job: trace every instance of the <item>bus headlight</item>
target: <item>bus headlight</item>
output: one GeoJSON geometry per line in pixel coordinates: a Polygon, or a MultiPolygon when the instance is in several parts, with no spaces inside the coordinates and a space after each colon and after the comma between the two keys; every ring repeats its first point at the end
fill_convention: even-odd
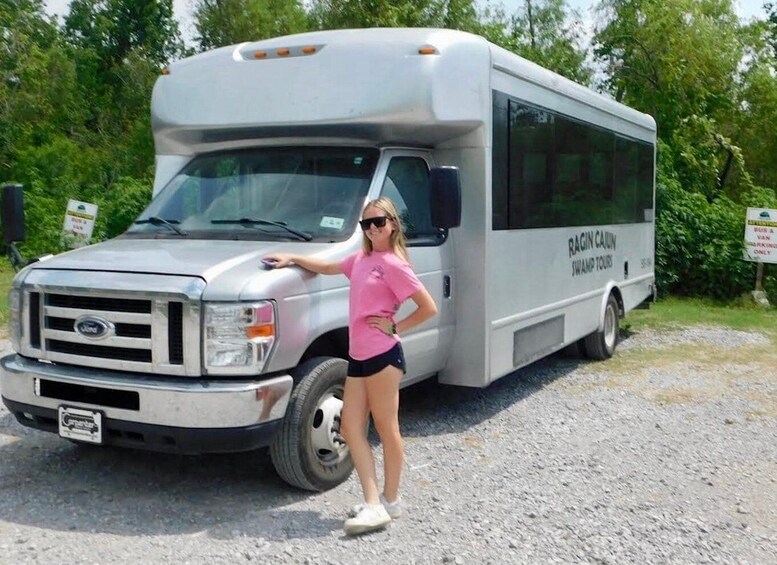
{"type": "Polygon", "coordinates": [[[204,341],[206,370],[210,373],[233,374],[256,374],[263,370],[275,342],[276,330],[274,304],[268,300],[251,303],[211,303],[205,305],[204,341]]]}
{"type": "Polygon", "coordinates": [[[22,290],[18,288],[12,288],[8,294],[9,318],[9,337],[14,351],[18,352],[21,350],[22,328],[22,290]]]}

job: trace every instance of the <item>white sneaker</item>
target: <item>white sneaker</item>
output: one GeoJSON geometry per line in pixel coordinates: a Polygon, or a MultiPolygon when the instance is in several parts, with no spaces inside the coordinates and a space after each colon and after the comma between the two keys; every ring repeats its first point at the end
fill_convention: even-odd
{"type": "MultiPolygon", "coordinates": [[[[381,494],[380,499],[381,503],[391,518],[396,519],[402,516],[404,507],[401,498],[398,498],[394,503],[389,503],[383,494],[381,494]]],[[[368,505],[366,503],[362,503],[353,506],[349,511],[348,516],[353,517],[357,516],[362,509],[368,505]]]]}
{"type": "Polygon", "coordinates": [[[382,493],[380,496],[380,500],[383,506],[389,515],[392,519],[396,519],[402,516],[403,512],[403,506],[402,501],[400,496],[392,503],[388,502],[384,495],[382,493]]]}
{"type": "Polygon", "coordinates": [[[344,524],[344,530],[347,535],[356,535],[384,528],[392,519],[382,505],[369,505],[365,504],[355,516],[346,520],[344,524]]]}

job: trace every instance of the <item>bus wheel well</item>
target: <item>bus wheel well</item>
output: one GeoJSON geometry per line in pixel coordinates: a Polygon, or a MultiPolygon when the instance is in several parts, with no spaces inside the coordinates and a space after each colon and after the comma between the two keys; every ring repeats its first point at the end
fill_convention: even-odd
{"type": "Polygon", "coordinates": [[[622,318],[625,316],[625,310],[622,295],[618,287],[613,287],[611,290],[611,295],[615,297],[618,305],[618,309],[619,317],[622,318]]]}
{"type": "Polygon", "coordinates": [[[320,356],[331,357],[336,357],[346,359],[348,358],[349,341],[347,328],[339,328],[321,335],[313,341],[304,353],[299,362],[300,365],[311,358],[320,356]]]}

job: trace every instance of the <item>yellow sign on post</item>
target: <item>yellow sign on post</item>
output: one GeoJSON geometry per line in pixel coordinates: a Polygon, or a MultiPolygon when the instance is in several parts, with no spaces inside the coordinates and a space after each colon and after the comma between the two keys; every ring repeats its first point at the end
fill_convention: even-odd
{"type": "Polygon", "coordinates": [[[80,247],[88,244],[91,238],[93,231],[98,209],[98,205],[78,201],[70,199],[67,206],[63,229],[63,235],[70,244],[71,247],[80,247]]]}

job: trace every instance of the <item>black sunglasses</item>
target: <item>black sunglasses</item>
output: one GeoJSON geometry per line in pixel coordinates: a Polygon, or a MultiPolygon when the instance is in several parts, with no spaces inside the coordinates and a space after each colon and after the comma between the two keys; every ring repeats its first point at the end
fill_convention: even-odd
{"type": "Polygon", "coordinates": [[[359,223],[363,231],[369,230],[372,223],[378,228],[384,227],[389,219],[387,216],[379,216],[361,220],[359,223]]]}

